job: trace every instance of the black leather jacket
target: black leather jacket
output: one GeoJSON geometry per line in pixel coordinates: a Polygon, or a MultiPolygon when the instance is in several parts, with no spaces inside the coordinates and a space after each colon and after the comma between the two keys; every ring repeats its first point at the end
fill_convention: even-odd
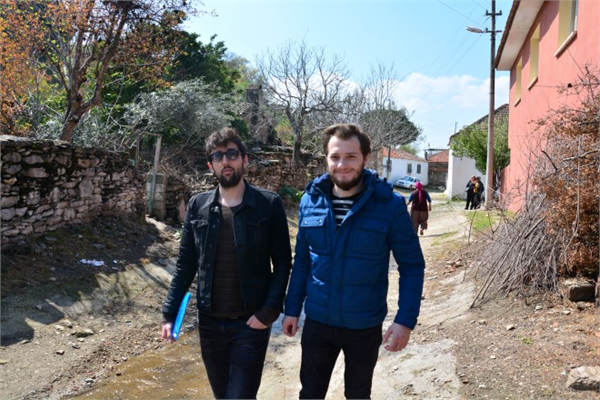
{"type": "MultiPolygon", "coordinates": [[[[288,282],[291,266],[291,248],[286,216],[282,201],[278,195],[270,191],[253,186],[245,182],[246,186],[241,208],[233,216],[235,244],[238,260],[240,282],[246,310],[248,315],[265,306],[275,308],[281,311],[288,282]]],[[[180,303],[198,272],[197,306],[200,312],[211,313],[211,297],[218,233],[221,217],[217,201],[217,189],[213,190],[193,196],[189,202],[184,223],[176,269],[173,275],[167,297],[162,309],[164,320],[170,322],[175,320],[180,303]]]]}

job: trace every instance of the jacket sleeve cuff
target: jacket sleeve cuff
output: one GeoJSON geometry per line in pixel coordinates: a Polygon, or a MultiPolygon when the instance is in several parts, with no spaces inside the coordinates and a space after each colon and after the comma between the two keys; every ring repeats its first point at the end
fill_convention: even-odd
{"type": "Polygon", "coordinates": [[[417,323],[417,319],[404,315],[397,314],[394,320],[394,322],[404,326],[410,329],[410,330],[414,330],[415,327],[417,323]]]}
{"type": "Polygon", "coordinates": [[[163,325],[165,323],[174,323],[176,316],[174,315],[163,314],[162,321],[163,325]]]}
{"type": "Polygon", "coordinates": [[[258,320],[263,324],[267,326],[271,325],[272,323],[276,321],[279,316],[280,312],[276,307],[265,306],[260,309],[256,311],[254,315],[255,315],[258,320]]]}

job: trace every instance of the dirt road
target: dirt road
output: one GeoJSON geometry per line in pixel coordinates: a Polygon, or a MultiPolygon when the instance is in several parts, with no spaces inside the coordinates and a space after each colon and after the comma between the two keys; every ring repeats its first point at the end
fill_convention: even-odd
{"type": "MultiPolygon", "coordinates": [[[[83,399],[184,399],[210,398],[210,390],[201,360],[193,312],[181,339],[175,345],[167,345],[160,338],[160,308],[170,280],[169,270],[177,254],[178,238],[176,230],[152,220],[136,221],[105,217],[88,225],[75,226],[26,243],[20,251],[2,253],[2,344],[0,348],[0,392],[3,399],[61,399],[74,396],[83,399]],[[102,266],[90,265],[81,260],[103,261],[102,266]]],[[[449,203],[434,194],[434,210],[430,218],[430,227],[420,239],[427,263],[424,295],[419,322],[406,349],[398,353],[390,353],[382,349],[375,372],[372,399],[383,399],[597,399],[598,392],[568,390],[565,385],[569,371],[579,365],[598,365],[600,327],[597,309],[565,303],[553,296],[524,300],[512,297],[495,299],[483,307],[469,310],[478,282],[465,274],[481,258],[479,242],[465,247],[467,219],[460,203],[449,203]]],[[[299,392],[300,334],[291,339],[282,334],[280,323],[275,323],[259,395],[262,399],[296,399],[299,392]]],[[[344,399],[341,357],[330,385],[327,399],[344,399]]],[[[383,327],[389,326],[397,302],[397,272],[393,263],[390,267],[389,316],[383,327]]]]}

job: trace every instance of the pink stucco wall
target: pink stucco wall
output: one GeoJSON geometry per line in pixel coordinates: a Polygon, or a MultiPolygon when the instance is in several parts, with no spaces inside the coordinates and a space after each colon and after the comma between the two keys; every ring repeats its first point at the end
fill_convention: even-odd
{"type": "Polygon", "coordinates": [[[504,170],[502,178],[502,198],[511,210],[518,210],[522,204],[522,196],[527,189],[529,171],[543,144],[543,132],[536,130],[537,126],[536,121],[547,116],[548,110],[557,109],[566,104],[577,104],[578,98],[572,90],[558,95],[557,87],[565,87],[570,83],[575,84],[584,65],[588,64],[595,70],[600,70],[600,1],[592,0],[579,0],[577,35],[560,54],[555,55],[558,49],[558,19],[559,1],[545,1],[534,22],[511,71],[510,88],[509,133],[509,147],[511,151],[510,165],[504,170]],[[537,81],[530,85],[530,39],[538,23],[540,24],[538,75],[537,81]],[[519,102],[516,90],[516,65],[522,56],[521,98],[519,102]]]}

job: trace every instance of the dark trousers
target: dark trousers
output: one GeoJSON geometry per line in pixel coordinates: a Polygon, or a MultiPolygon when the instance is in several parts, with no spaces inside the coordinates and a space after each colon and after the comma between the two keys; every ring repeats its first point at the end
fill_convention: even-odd
{"type": "Polygon", "coordinates": [[[334,367],[340,351],[344,351],[345,363],[345,397],[349,399],[370,399],[373,374],[382,340],[382,325],[366,329],[351,329],[331,327],[306,318],[301,340],[302,354],[300,377],[302,388],[300,392],[300,399],[324,399],[326,395],[334,367]]]}
{"type": "Polygon", "coordinates": [[[481,198],[476,195],[474,195],[472,201],[470,209],[475,209],[479,208],[480,199],[481,198]]]}
{"type": "Polygon", "coordinates": [[[473,194],[467,194],[467,197],[465,209],[469,209],[469,208],[473,209],[475,206],[475,195],[473,194]]]}
{"type": "Polygon", "coordinates": [[[213,393],[216,399],[255,399],[261,382],[262,372],[271,329],[258,330],[246,326],[247,317],[231,319],[216,318],[200,314],[199,321],[200,342],[202,357],[213,393]]]}

